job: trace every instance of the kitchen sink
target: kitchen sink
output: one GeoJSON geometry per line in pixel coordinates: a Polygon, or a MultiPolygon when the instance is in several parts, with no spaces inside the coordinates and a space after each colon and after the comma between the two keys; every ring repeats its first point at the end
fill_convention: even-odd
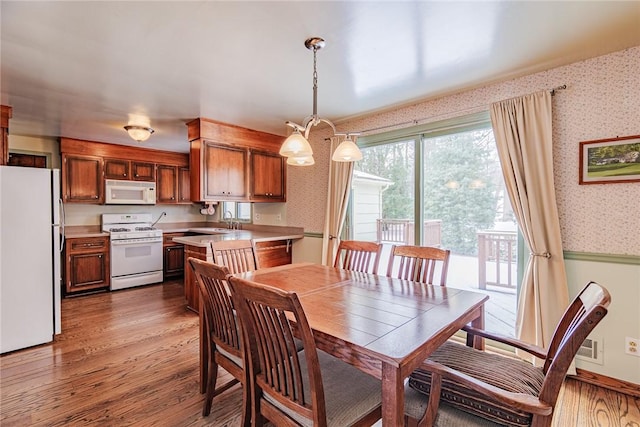
{"type": "Polygon", "coordinates": [[[206,234],[225,234],[233,232],[234,230],[229,229],[225,228],[210,227],[207,227],[203,228],[192,228],[188,230],[191,232],[206,234]]]}

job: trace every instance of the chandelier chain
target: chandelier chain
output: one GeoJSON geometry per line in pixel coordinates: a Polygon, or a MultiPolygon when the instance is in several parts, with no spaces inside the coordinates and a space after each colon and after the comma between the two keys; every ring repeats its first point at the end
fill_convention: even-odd
{"type": "Polygon", "coordinates": [[[317,82],[318,78],[317,67],[317,53],[318,47],[313,45],[313,119],[315,120],[317,117],[317,82]]]}

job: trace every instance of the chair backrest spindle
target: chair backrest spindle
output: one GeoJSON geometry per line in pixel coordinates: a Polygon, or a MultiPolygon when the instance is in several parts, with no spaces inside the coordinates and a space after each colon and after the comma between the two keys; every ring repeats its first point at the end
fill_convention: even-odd
{"type": "Polygon", "coordinates": [[[255,250],[251,240],[222,240],[220,241],[211,241],[211,246],[213,257],[213,262],[217,264],[226,266],[229,270],[231,274],[235,274],[254,270],[258,269],[258,265],[257,258],[255,254],[255,250]]]}
{"type": "Polygon", "coordinates": [[[432,247],[418,246],[401,246],[393,245],[387,271],[387,276],[429,284],[438,284],[442,286],[446,286],[447,273],[450,254],[449,250],[432,247]],[[434,283],[434,277],[436,277],[436,271],[441,277],[434,283]],[[397,265],[397,274],[396,271],[396,263],[397,265]]]}
{"type": "Polygon", "coordinates": [[[340,242],[334,263],[334,267],[339,267],[348,270],[377,274],[380,257],[382,250],[382,245],[375,242],[344,240],[340,242]]]}

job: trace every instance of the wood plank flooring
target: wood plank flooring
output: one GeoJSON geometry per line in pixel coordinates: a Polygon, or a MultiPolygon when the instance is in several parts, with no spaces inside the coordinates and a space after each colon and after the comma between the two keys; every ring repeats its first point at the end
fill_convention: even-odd
{"type": "MultiPolygon", "coordinates": [[[[239,426],[240,387],[235,387],[215,399],[211,415],[205,418],[200,415],[204,398],[199,392],[198,375],[198,316],[185,309],[183,289],[179,281],[163,284],[62,300],[63,334],[53,343],[3,355],[0,359],[0,426],[60,426],[64,425],[137,426],[239,426]]],[[[640,399],[568,379],[562,392],[554,421],[555,427],[588,426],[640,426],[640,399]]]]}

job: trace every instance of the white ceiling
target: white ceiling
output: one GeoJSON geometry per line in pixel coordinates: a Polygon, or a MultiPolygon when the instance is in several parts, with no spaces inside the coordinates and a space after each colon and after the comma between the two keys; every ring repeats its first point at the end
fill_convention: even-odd
{"type": "Polygon", "coordinates": [[[309,36],[322,36],[328,45],[318,53],[318,115],[334,121],[543,70],[630,47],[640,45],[640,1],[569,1],[376,2],[274,1],[243,2],[235,1],[104,1],[37,1],[1,1],[1,104],[13,106],[10,134],[42,136],[62,136],[135,145],[123,129],[132,115],[147,116],[156,132],[143,146],[187,152],[186,121],[200,116],[283,135],[287,132],[285,120],[300,122],[312,112],[312,53],[302,45],[309,36]]]}

